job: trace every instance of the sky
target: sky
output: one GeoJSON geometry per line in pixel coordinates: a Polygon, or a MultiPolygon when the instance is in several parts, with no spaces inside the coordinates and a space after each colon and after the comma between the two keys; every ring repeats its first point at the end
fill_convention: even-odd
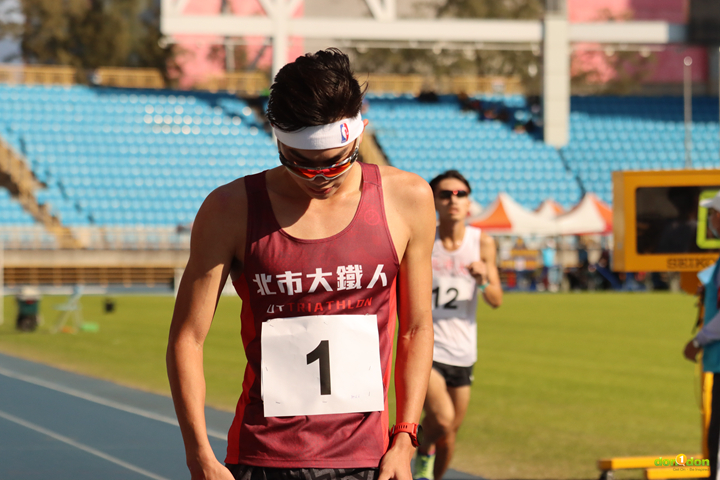
{"type": "MultiPolygon", "coordinates": [[[[20,52],[20,44],[17,40],[6,38],[0,39],[0,63],[21,63],[20,52]]],[[[7,22],[21,23],[24,17],[17,11],[19,8],[19,0],[0,0],[0,21],[7,22]]]]}

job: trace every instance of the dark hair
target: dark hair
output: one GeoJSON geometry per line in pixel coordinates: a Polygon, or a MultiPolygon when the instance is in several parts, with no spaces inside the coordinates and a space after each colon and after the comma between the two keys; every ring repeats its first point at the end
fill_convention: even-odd
{"type": "Polygon", "coordinates": [[[465,184],[468,190],[468,193],[471,193],[471,186],[467,180],[459,171],[455,170],[449,170],[437,176],[430,181],[430,185],[434,193],[436,193],[436,189],[438,185],[441,181],[446,179],[453,178],[459,180],[465,184]]]}
{"type": "Polygon", "coordinates": [[[353,75],[348,56],[336,48],[331,48],[302,56],[281,68],[275,77],[271,90],[267,108],[267,117],[270,123],[281,130],[291,132],[305,127],[329,124],[342,119],[354,117],[360,112],[364,91],[353,75]]]}

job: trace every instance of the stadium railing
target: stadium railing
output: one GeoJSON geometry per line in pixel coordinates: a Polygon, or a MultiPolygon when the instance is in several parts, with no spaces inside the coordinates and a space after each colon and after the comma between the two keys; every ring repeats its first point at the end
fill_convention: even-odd
{"type": "Polygon", "coordinates": [[[153,287],[163,285],[171,286],[176,279],[176,268],[168,266],[88,266],[66,267],[28,267],[6,266],[4,270],[4,279],[6,288],[14,288],[18,286],[29,285],[61,286],[92,285],[100,286],[121,285],[125,287],[138,286],[153,287]]]}
{"type": "Polygon", "coordinates": [[[96,70],[94,73],[93,81],[100,85],[106,86],[127,88],[160,89],[165,88],[165,82],[161,74],[157,69],[149,68],[121,68],[103,67],[96,70]]]}
{"type": "Polygon", "coordinates": [[[514,94],[525,93],[519,77],[490,77],[468,76],[444,77],[428,77],[420,75],[386,75],[362,73],[357,73],[357,78],[362,82],[366,81],[368,85],[368,91],[377,93],[410,94],[417,95],[424,91],[432,91],[438,94],[457,94],[464,93],[469,95],[481,93],[495,93],[514,94]]]}
{"type": "MultiPolygon", "coordinates": [[[[362,82],[368,82],[368,91],[379,93],[408,94],[417,95],[426,90],[431,90],[438,94],[454,94],[501,93],[510,94],[525,93],[519,77],[489,77],[467,76],[445,77],[428,77],[420,75],[384,75],[365,73],[357,73],[357,78],[362,82]]],[[[219,91],[240,92],[250,95],[257,95],[268,89],[270,84],[267,75],[261,72],[233,72],[211,78],[196,84],[196,88],[215,92],[219,91]]]]}
{"type": "Polygon", "coordinates": [[[170,287],[178,278],[189,257],[189,231],[185,229],[140,226],[116,227],[87,227],[74,229],[70,240],[75,243],[75,248],[68,248],[70,241],[49,233],[40,224],[24,226],[0,226],[0,242],[3,246],[5,263],[2,273],[5,285],[12,288],[24,285],[53,286],[93,285],[97,286],[150,287],[170,287]]]}
{"type": "Polygon", "coordinates": [[[17,84],[37,84],[48,85],[52,84],[67,85],[72,85],[76,83],[76,76],[77,72],[74,67],[66,66],[54,66],[44,65],[40,66],[10,65],[0,65],[0,83],[17,84]]]}
{"type": "Polygon", "coordinates": [[[189,250],[189,242],[190,236],[188,232],[171,227],[141,226],[107,227],[78,227],[57,232],[50,233],[45,228],[38,225],[32,226],[0,226],[0,237],[6,250],[54,250],[63,249],[106,250],[189,250]]]}
{"type": "MultiPolygon", "coordinates": [[[[508,94],[525,93],[519,77],[488,77],[472,76],[438,77],[415,75],[380,74],[358,73],[357,78],[368,83],[368,90],[377,93],[408,94],[416,95],[426,90],[431,90],[438,94],[456,94],[501,93],[508,94]]],[[[17,84],[68,85],[76,84],[81,72],[69,66],[35,65],[18,65],[0,64],[0,83],[17,84]]],[[[100,67],[92,73],[91,80],[99,85],[128,88],[160,89],[166,86],[163,77],[157,69],[146,68],[100,67]]],[[[195,89],[213,92],[224,91],[253,96],[263,94],[270,87],[270,80],[266,72],[252,71],[250,72],[229,72],[222,75],[212,77],[197,83],[195,89]]]]}
{"type": "MultiPolygon", "coordinates": [[[[21,192],[31,192],[38,187],[38,183],[32,172],[25,163],[4,140],[0,136],[0,174],[6,176],[8,181],[15,186],[16,189],[21,192]]],[[[2,182],[1,185],[6,182],[2,182]]]]}
{"type": "MultiPolygon", "coordinates": [[[[46,85],[75,85],[82,72],[74,67],[66,66],[38,65],[6,65],[0,65],[0,83],[15,84],[46,85]]],[[[96,84],[106,86],[151,89],[165,88],[165,82],[158,69],[146,68],[125,68],[101,67],[93,72],[92,79],[96,84]]]]}
{"type": "Polygon", "coordinates": [[[225,91],[233,93],[241,93],[253,96],[259,95],[268,90],[270,84],[268,76],[262,72],[230,72],[220,76],[212,77],[196,84],[194,88],[212,92],[225,91]]]}
{"type": "Polygon", "coordinates": [[[60,223],[59,219],[50,212],[46,206],[38,203],[35,191],[40,185],[33,173],[23,159],[15,153],[13,149],[0,138],[0,187],[5,187],[13,193],[23,208],[27,212],[37,221],[42,223],[50,234],[55,235],[60,245],[66,247],[73,247],[77,244],[70,231],[60,223]]]}

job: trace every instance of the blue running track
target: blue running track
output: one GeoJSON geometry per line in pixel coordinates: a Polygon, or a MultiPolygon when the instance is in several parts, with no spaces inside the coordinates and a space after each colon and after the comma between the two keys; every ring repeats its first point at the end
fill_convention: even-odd
{"type": "MultiPolygon", "coordinates": [[[[165,480],[188,479],[190,475],[185,464],[184,450],[171,399],[121,386],[105,381],[86,377],[43,365],[0,354],[0,480],[165,480]]],[[[232,420],[232,413],[206,408],[206,417],[211,444],[218,458],[222,460],[225,456],[226,432],[232,420]]],[[[479,480],[477,477],[450,470],[444,480],[479,480]]]]}

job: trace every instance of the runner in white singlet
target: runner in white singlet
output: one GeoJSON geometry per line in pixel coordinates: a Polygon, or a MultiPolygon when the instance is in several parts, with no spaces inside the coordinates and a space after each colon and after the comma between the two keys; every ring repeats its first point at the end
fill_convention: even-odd
{"type": "Polygon", "coordinates": [[[502,301],[502,290],[496,264],[496,247],[493,239],[478,229],[465,224],[470,206],[470,185],[458,171],[450,170],[431,180],[439,222],[432,254],[434,344],[433,365],[424,406],[425,416],[422,423],[425,433],[425,441],[418,451],[415,464],[414,479],[441,480],[448,467],[454,451],[456,435],[468,408],[473,367],[477,359],[477,338],[476,309],[479,294],[493,308],[499,307],[502,301]]]}
{"type": "Polygon", "coordinates": [[[478,290],[476,281],[466,267],[480,260],[480,246],[481,230],[467,225],[461,245],[454,251],[446,249],[437,231],[432,256],[433,278],[433,305],[434,343],[433,362],[462,367],[472,367],[477,359],[477,328],[475,318],[477,306],[478,290]]]}

